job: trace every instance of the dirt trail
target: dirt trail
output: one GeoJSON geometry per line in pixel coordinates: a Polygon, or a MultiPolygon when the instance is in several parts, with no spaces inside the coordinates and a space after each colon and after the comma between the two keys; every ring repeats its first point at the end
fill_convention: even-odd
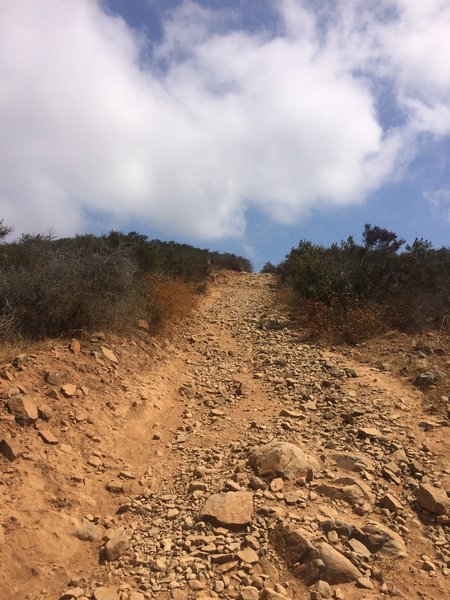
{"type": "MultiPolygon", "coordinates": [[[[69,350],[63,341],[26,358],[17,369],[7,365],[0,387],[5,404],[0,427],[25,454],[11,462],[0,456],[2,471],[0,494],[0,591],[1,599],[85,598],[133,600],[156,598],[275,598],[327,597],[329,591],[337,598],[358,599],[394,596],[407,599],[450,597],[450,537],[447,514],[436,515],[419,509],[415,496],[421,482],[450,490],[450,443],[446,423],[423,415],[421,393],[405,382],[347,356],[316,346],[303,344],[274,302],[273,280],[267,275],[220,273],[216,277],[195,315],[169,343],[152,342],[144,333],[135,339],[81,340],[81,352],[69,350]],[[274,473],[259,479],[247,462],[253,451],[274,440],[293,443],[318,462],[313,472],[284,481],[274,473]],[[292,565],[292,539],[286,543],[287,528],[300,528],[314,552],[328,544],[360,570],[351,582],[334,584],[330,571],[320,567],[320,576],[311,575],[311,565],[292,565]],[[255,510],[248,524],[242,528],[198,518],[212,493],[249,493],[255,510]],[[14,385],[39,405],[41,418],[33,424],[17,425],[6,406],[14,385]],[[44,381],[46,372],[63,374],[60,384],[73,383],[77,391],[71,396],[57,391],[61,386],[44,381]],[[111,560],[105,560],[105,543],[110,536],[119,538],[111,560]],[[37,430],[49,429],[57,437],[54,444],[45,443],[37,430]],[[309,587],[315,578],[331,581],[331,592],[323,581],[318,589],[309,587]],[[400,556],[405,541],[407,556],[400,556]],[[370,536],[364,528],[373,523],[370,536]]],[[[244,506],[233,506],[231,520],[244,511],[244,506]]]]}

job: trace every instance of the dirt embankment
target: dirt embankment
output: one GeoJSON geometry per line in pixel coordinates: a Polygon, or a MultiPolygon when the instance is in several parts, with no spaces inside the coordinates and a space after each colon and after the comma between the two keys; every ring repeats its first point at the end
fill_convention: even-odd
{"type": "MultiPolygon", "coordinates": [[[[450,544],[448,495],[450,487],[448,420],[442,411],[430,416],[424,393],[390,366],[364,355],[365,347],[344,353],[304,343],[276,307],[271,276],[227,273],[217,275],[199,309],[171,341],[157,342],[142,332],[127,341],[110,335],[54,342],[0,370],[1,414],[0,597],[5,599],[84,598],[134,600],[156,598],[234,598],[251,599],[329,597],[353,599],[389,597],[441,599],[450,595],[450,544]]],[[[426,350],[427,370],[443,372],[446,348],[435,356],[426,350]]]]}

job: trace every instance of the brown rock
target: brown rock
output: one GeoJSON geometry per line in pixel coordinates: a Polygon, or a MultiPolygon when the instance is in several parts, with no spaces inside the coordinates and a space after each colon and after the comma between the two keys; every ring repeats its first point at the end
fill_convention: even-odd
{"type": "Polygon", "coordinates": [[[277,552],[286,562],[290,566],[301,560],[304,555],[312,550],[314,546],[311,540],[312,536],[311,533],[302,528],[291,525],[287,526],[283,525],[279,525],[270,532],[270,540],[277,552]]]}
{"type": "Polygon", "coordinates": [[[0,453],[4,455],[9,461],[13,461],[20,457],[24,452],[18,443],[9,436],[5,435],[0,441],[0,453]]]}
{"type": "Polygon", "coordinates": [[[73,384],[69,383],[65,383],[61,388],[62,393],[67,397],[71,397],[75,395],[77,391],[77,387],[73,384]]]}
{"type": "Polygon", "coordinates": [[[331,453],[327,458],[336,464],[340,468],[346,471],[354,472],[369,471],[373,471],[374,467],[373,463],[366,457],[362,455],[358,454],[347,453],[339,452],[331,453]]]}
{"type": "Polygon", "coordinates": [[[253,498],[250,492],[239,491],[237,492],[229,492],[218,494],[214,494],[208,498],[200,514],[200,518],[204,520],[211,520],[225,526],[238,527],[245,526],[251,522],[253,514],[253,498]]]}
{"type": "Polygon", "coordinates": [[[289,409],[282,409],[280,412],[280,416],[285,417],[298,419],[299,418],[305,418],[305,416],[302,412],[289,409]]]}
{"type": "Polygon", "coordinates": [[[248,547],[247,547],[237,553],[238,558],[242,561],[246,563],[252,564],[256,564],[259,560],[259,557],[257,553],[252,548],[248,547]]]}
{"type": "Polygon", "coordinates": [[[140,319],[137,323],[137,327],[142,331],[148,332],[149,330],[149,325],[148,321],[144,319],[140,319]]]}
{"type": "Polygon", "coordinates": [[[38,410],[36,405],[34,401],[30,398],[22,394],[17,394],[8,400],[8,407],[10,411],[16,418],[16,420],[25,423],[29,423],[38,420],[38,410]]]}
{"type": "Polygon", "coordinates": [[[257,588],[252,586],[246,586],[242,588],[241,587],[239,598],[239,600],[258,600],[259,598],[259,592],[257,588]]]}
{"type": "Polygon", "coordinates": [[[63,384],[65,379],[67,375],[67,373],[63,371],[59,372],[60,371],[51,371],[46,373],[45,377],[45,381],[50,384],[50,385],[59,387],[63,384]]]}
{"type": "Polygon", "coordinates": [[[392,512],[400,511],[404,508],[403,507],[400,501],[393,495],[389,493],[386,493],[380,500],[380,505],[386,508],[392,512]]]}
{"type": "Polygon", "coordinates": [[[111,350],[104,346],[100,346],[101,350],[104,356],[110,361],[117,364],[118,362],[118,360],[115,354],[111,350]]]}
{"type": "Polygon", "coordinates": [[[105,546],[105,555],[107,560],[111,562],[118,559],[128,548],[129,542],[129,538],[122,526],[111,533],[107,542],[105,546]]]}
{"type": "Polygon", "coordinates": [[[117,588],[109,586],[110,587],[99,587],[94,591],[93,596],[95,600],[119,600],[120,598],[117,588]]]}
{"type": "Polygon", "coordinates": [[[366,502],[373,502],[374,497],[369,487],[361,481],[358,480],[352,477],[342,477],[336,479],[330,483],[324,483],[319,485],[314,489],[318,492],[330,498],[339,499],[354,505],[360,505],[366,502]]]}
{"type": "Polygon", "coordinates": [[[399,534],[380,524],[375,522],[371,522],[363,526],[360,530],[356,530],[355,537],[367,546],[372,553],[379,553],[400,558],[407,556],[407,551],[405,543],[399,534]]]}
{"type": "Polygon", "coordinates": [[[281,594],[270,588],[265,588],[262,592],[260,598],[260,600],[289,600],[288,596],[281,594]]]}
{"type": "Polygon", "coordinates": [[[7,381],[12,382],[14,379],[14,377],[12,373],[7,367],[4,367],[0,369],[0,378],[7,381]]]}
{"type": "Polygon", "coordinates": [[[38,431],[38,435],[42,438],[44,442],[50,445],[54,445],[58,444],[58,440],[55,436],[50,430],[46,429],[43,429],[38,431]]]}
{"type": "Polygon", "coordinates": [[[381,431],[376,428],[370,427],[362,427],[358,429],[358,434],[362,437],[366,437],[370,439],[382,440],[386,440],[387,439],[385,435],[381,433],[381,431]]]}
{"type": "Polygon", "coordinates": [[[86,519],[84,519],[80,527],[78,527],[74,533],[75,537],[76,537],[82,541],[86,541],[93,542],[100,540],[102,533],[101,527],[95,525],[86,519]]]}
{"type": "Polygon", "coordinates": [[[263,475],[281,476],[289,480],[297,479],[301,477],[305,477],[309,480],[313,479],[314,470],[320,468],[319,462],[313,457],[307,454],[300,448],[292,443],[279,441],[276,440],[263,446],[251,455],[249,461],[251,466],[258,474],[263,475]]]}
{"type": "Polygon", "coordinates": [[[69,345],[69,349],[72,353],[76,355],[80,353],[81,349],[81,345],[79,341],[75,338],[72,338],[70,343],[69,345]]]}
{"type": "Polygon", "coordinates": [[[421,484],[416,495],[416,499],[420,507],[434,514],[443,515],[450,511],[450,500],[445,491],[429,484],[421,484]]]}
{"type": "Polygon", "coordinates": [[[324,564],[322,575],[320,578],[331,584],[336,584],[349,582],[358,580],[361,576],[360,572],[348,559],[329,544],[325,542],[321,542],[316,547],[319,557],[324,564]]]}

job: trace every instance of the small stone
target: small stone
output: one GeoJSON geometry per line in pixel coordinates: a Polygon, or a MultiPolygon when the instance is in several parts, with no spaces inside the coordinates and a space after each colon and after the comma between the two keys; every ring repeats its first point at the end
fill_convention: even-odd
{"type": "Polygon", "coordinates": [[[46,444],[53,445],[54,445],[58,444],[58,440],[56,437],[50,430],[46,429],[38,430],[38,434],[46,444]]]}
{"type": "Polygon", "coordinates": [[[98,587],[94,592],[92,597],[96,600],[119,600],[120,598],[118,590],[114,587],[98,587]]]}
{"type": "Polygon", "coordinates": [[[72,397],[76,394],[77,390],[77,388],[74,384],[68,383],[67,383],[62,386],[61,387],[61,391],[65,397],[72,397]]]}
{"type": "Polygon", "coordinates": [[[302,412],[289,409],[282,409],[280,413],[281,418],[282,417],[295,418],[304,418],[305,416],[302,412]]]}
{"type": "Polygon", "coordinates": [[[386,493],[380,500],[380,505],[386,508],[392,512],[397,512],[402,511],[403,507],[400,501],[393,495],[389,493],[386,493]]]}
{"type": "Polygon", "coordinates": [[[0,369],[0,378],[7,381],[12,382],[14,379],[14,377],[12,373],[7,367],[4,367],[0,369]]]}
{"type": "Polygon", "coordinates": [[[338,542],[339,541],[339,537],[336,531],[334,530],[330,530],[327,535],[327,538],[330,543],[334,544],[338,542]]]}
{"type": "Polygon", "coordinates": [[[82,525],[78,528],[76,530],[74,534],[76,537],[82,541],[86,541],[93,542],[100,540],[102,533],[101,528],[95,525],[86,519],[83,519],[82,525]]]}
{"type": "Polygon", "coordinates": [[[258,600],[259,597],[259,593],[258,589],[252,586],[246,586],[242,588],[241,587],[239,598],[239,600],[258,600]]]}
{"type": "Polygon", "coordinates": [[[118,362],[118,360],[114,352],[104,346],[101,346],[100,348],[103,354],[107,359],[113,363],[117,364],[118,362]]]}
{"type": "Polygon", "coordinates": [[[255,564],[259,561],[259,557],[257,553],[252,548],[248,547],[247,547],[237,553],[238,558],[242,561],[251,564],[255,564]]]}
{"type": "Polygon", "coordinates": [[[284,482],[282,478],[276,478],[272,480],[270,484],[270,488],[272,492],[277,492],[282,491],[284,486],[284,482]]]}
{"type": "Polygon", "coordinates": [[[437,572],[437,570],[435,566],[431,561],[432,560],[424,560],[421,566],[421,570],[428,572],[437,572]]]}
{"type": "Polygon", "coordinates": [[[73,354],[77,355],[80,353],[81,349],[81,347],[80,343],[76,338],[72,338],[70,343],[69,345],[69,349],[73,354]]]}
{"type": "Polygon", "coordinates": [[[59,600],[71,600],[80,598],[84,596],[84,591],[82,588],[78,587],[72,587],[67,590],[60,596],[59,600]]]}
{"type": "Polygon", "coordinates": [[[14,367],[19,368],[25,363],[28,357],[28,355],[24,353],[20,353],[11,363],[14,367]]]}
{"type": "Polygon", "coordinates": [[[314,470],[320,468],[320,465],[316,458],[307,454],[299,447],[291,443],[275,440],[260,448],[250,456],[249,462],[252,467],[260,475],[273,475],[282,477],[289,480],[294,480],[300,477],[304,476],[309,480],[313,479],[314,470]]]}
{"type": "Polygon", "coordinates": [[[348,540],[348,544],[351,549],[355,552],[358,557],[364,558],[368,558],[372,555],[371,554],[370,550],[362,543],[356,539],[353,538],[348,540]]]}
{"type": "Polygon", "coordinates": [[[262,592],[260,596],[260,600],[289,600],[287,596],[283,594],[281,594],[270,588],[265,588],[262,592]]]}
{"type": "Polygon", "coordinates": [[[321,598],[331,598],[332,594],[332,590],[330,586],[326,581],[320,580],[319,580],[312,586],[311,591],[314,592],[318,593],[320,599],[321,598]]]}
{"type": "Polygon", "coordinates": [[[124,489],[124,485],[122,481],[120,480],[113,480],[115,481],[111,481],[106,484],[106,488],[109,492],[114,493],[123,493],[124,489]]]}
{"type": "Polygon", "coordinates": [[[149,325],[148,321],[144,319],[141,319],[137,321],[137,326],[141,331],[148,332],[149,330],[149,325]]]}
{"type": "Polygon", "coordinates": [[[374,587],[372,583],[368,577],[361,577],[357,580],[356,585],[361,588],[370,590],[374,588],[374,587]]]}

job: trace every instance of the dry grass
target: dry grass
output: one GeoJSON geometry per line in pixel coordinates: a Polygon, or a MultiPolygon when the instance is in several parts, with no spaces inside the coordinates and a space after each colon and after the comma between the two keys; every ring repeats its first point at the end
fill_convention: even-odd
{"type": "Polygon", "coordinates": [[[153,333],[168,333],[174,327],[191,314],[198,301],[198,286],[191,282],[187,282],[181,278],[177,278],[160,275],[148,275],[144,280],[142,289],[143,299],[143,318],[147,319],[153,333]]]}
{"type": "Polygon", "coordinates": [[[279,295],[279,301],[286,306],[295,317],[298,325],[306,330],[309,338],[314,339],[319,339],[333,343],[343,343],[354,344],[368,339],[384,332],[388,327],[384,318],[383,308],[379,305],[370,302],[344,307],[336,303],[329,306],[322,302],[314,300],[300,300],[293,290],[288,287],[283,287],[279,295]]]}

